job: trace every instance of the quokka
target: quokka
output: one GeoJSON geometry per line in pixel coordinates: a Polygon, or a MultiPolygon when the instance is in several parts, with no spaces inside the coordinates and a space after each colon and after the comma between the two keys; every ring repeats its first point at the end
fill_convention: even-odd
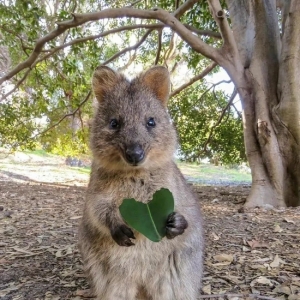
{"type": "Polygon", "coordinates": [[[101,66],[95,70],[92,81],[92,85],[98,106],[95,112],[91,132],[91,147],[93,155],[92,169],[86,199],[82,221],[79,232],[79,243],[85,269],[90,279],[95,294],[99,300],[132,300],[136,299],[161,300],[195,300],[199,294],[201,285],[203,256],[203,239],[202,218],[197,200],[173,160],[177,142],[176,133],[167,111],[167,105],[170,89],[170,80],[168,70],[160,65],[152,68],[130,81],[120,74],[107,67],[101,66]],[[166,225],[166,237],[157,243],[151,241],[138,232],[130,228],[122,219],[118,209],[124,198],[133,198],[144,203],[151,201],[154,192],[162,188],[167,188],[172,192],[175,203],[175,212],[169,215],[166,225]]]}

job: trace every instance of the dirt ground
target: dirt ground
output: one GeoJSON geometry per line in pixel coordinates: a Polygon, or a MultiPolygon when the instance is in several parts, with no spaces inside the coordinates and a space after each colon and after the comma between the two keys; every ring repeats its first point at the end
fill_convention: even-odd
{"type": "MultiPolygon", "coordinates": [[[[80,220],[85,191],[86,178],[68,180],[60,177],[53,182],[45,182],[43,177],[36,176],[33,182],[30,175],[36,168],[29,169],[28,176],[17,174],[15,169],[8,171],[0,171],[0,300],[40,300],[83,299],[84,292],[88,287],[82,268],[77,245],[77,228],[80,220]]],[[[205,260],[205,269],[201,299],[300,299],[300,208],[276,209],[270,207],[245,211],[241,209],[249,191],[249,186],[222,187],[202,186],[194,186],[199,198],[205,220],[206,249],[205,260]]]]}

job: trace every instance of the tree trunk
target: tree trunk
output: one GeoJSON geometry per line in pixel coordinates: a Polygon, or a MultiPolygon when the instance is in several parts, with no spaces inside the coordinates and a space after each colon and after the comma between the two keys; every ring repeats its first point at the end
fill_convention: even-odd
{"type": "Polygon", "coordinates": [[[243,68],[224,62],[224,66],[237,88],[242,102],[244,129],[244,137],[247,157],[252,171],[252,186],[250,194],[246,202],[246,206],[250,207],[268,204],[275,206],[293,206],[300,205],[299,176],[300,128],[299,124],[300,116],[300,85],[297,81],[300,77],[299,47],[300,43],[300,1],[291,1],[290,12],[285,20],[284,35],[280,36],[275,0],[253,1],[243,0],[239,1],[227,0],[231,18],[233,34],[237,45],[241,64],[243,68]]]}
{"type": "Polygon", "coordinates": [[[284,191],[285,201],[288,206],[296,206],[300,205],[300,81],[299,83],[300,75],[300,1],[294,0],[293,1],[287,0],[289,10],[286,14],[286,19],[284,22],[284,33],[282,39],[282,49],[280,59],[278,89],[278,93],[280,101],[274,112],[279,121],[278,132],[280,148],[285,158],[284,167],[285,165],[285,182],[284,191]]]}

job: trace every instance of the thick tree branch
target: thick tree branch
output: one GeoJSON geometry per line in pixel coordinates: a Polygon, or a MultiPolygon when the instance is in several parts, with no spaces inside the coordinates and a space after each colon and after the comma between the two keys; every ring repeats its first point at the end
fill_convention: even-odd
{"type": "Polygon", "coordinates": [[[231,63],[236,66],[241,66],[239,54],[235,40],[231,29],[227,20],[226,15],[221,6],[219,0],[208,0],[209,5],[211,13],[219,28],[224,44],[222,50],[227,54],[225,60],[223,58],[220,62],[220,65],[224,67],[226,62],[227,62],[228,65],[228,53],[232,60],[231,63]]]}
{"type": "MultiPolygon", "coordinates": [[[[209,58],[215,61],[219,61],[221,58],[219,51],[208,45],[196,36],[189,30],[173,15],[161,9],[149,10],[143,10],[131,8],[118,8],[116,9],[107,9],[97,12],[82,14],[73,14],[73,19],[63,22],[57,23],[57,28],[37,41],[34,49],[28,58],[23,62],[18,65],[12,70],[3,76],[0,80],[0,84],[11,78],[16,74],[26,68],[31,67],[33,63],[37,60],[45,44],[59,36],[67,30],[84,24],[90,21],[97,21],[101,19],[112,18],[130,17],[144,19],[155,19],[160,21],[168,26],[172,29],[186,42],[196,51],[209,58]]],[[[177,17],[184,10],[182,7],[186,8],[195,3],[197,1],[193,0],[194,1],[186,1],[183,5],[178,8],[180,9],[177,13],[177,17]]]]}
{"type": "Polygon", "coordinates": [[[235,41],[230,27],[226,17],[225,13],[222,8],[219,0],[208,0],[211,13],[218,26],[220,29],[221,35],[223,39],[224,43],[224,45],[228,45],[230,48],[235,46],[235,41]]]}
{"type": "Polygon", "coordinates": [[[177,18],[179,19],[185,12],[191,8],[198,2],[200,1],[198,0],[188,0],[186,1],[180,6],[176,9],[173,15],[177,18]]]}
{"type": "Polygon", "coordinates": [[[182,85],[178,88],[172,92],[171,91],[170,97],[172,97],[178,94],[184,89],[191,85],[195,82],[203,78],[214,69],[217,65],[217,63],[213,62],[207,67],[207,68],[198,75],[194,77],[188,82],[182,85]]]}

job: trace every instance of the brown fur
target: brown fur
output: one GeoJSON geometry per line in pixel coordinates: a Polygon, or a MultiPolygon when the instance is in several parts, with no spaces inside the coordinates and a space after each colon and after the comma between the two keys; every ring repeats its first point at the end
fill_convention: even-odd
{"type": "Polygon", "coordinates": [[[166,109],[170,83],[168,71],[162,67],[154,67],[130,82],[122,75],[106,67],[98,67],[94,74],[92,84],[99,105],[95,114],[91,134],[91,147],[94,157],[82,222],[80,228],[80,246],[85,268],[90,278],[98,300],[132,300],[136,299],[167,300],[196,300],[201,286],[203,243],[202,219],[196,198],[190,190],[173,160],[173,156],[176,146],[176,134],[166,109]],[[152,199],[153,193],[163,187],[167,188],[173,193],[176,213],[169,216],[167,230],[168,237],[157,243],[152,242],[139,233],[127,227],[120,215],[118,208],[124,198],[132,198],[145,203],[152,199]],[[136,146],[144,151],[145,156],[140,162],[133,164],[126,159],[127,148],[136,146]],[[120,125],[118,129],[110,128],[111,119],[117,119],[120,125]],[[147,122],[152,117],[155,121],[155,127],[149,127],[147,122]]]}

